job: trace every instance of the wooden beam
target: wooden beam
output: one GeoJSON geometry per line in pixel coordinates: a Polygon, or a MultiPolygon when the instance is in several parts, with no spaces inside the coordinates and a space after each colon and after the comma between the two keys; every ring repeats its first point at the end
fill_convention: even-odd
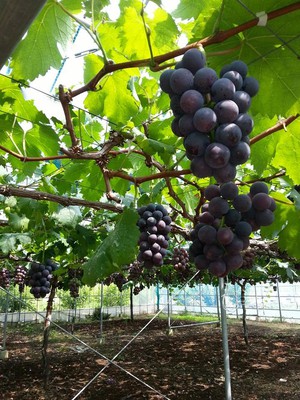
{"type": "Polygon", "coordinates": [[[22,38],[37,15],[46,2],[48,0],[0,0],[0,22],[1,20],[0,29],[0,69],[5,64],[14,49],[22,38]]]}

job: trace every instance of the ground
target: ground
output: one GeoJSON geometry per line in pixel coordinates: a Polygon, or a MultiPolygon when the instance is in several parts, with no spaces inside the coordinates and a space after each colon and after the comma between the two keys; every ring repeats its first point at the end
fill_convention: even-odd
{"type": "MultiPolygon", "coordinates": [[[[81,391],[107,363],[101,355],[112,358],[147,324],[147,319],[140,319],[132,322],[125,320],[112,320],[104,321],[102,340],[99,339],[99,323],[74,325],[74,335],[95,349],[98,353],[85,348],[83,344],[55,329],[50,332],[48,353],[49,363],[48,383],[45,382],[41,362],[42,326],[21,327],[17,326],[9,328],[7,340],[8,360],[0,360],[0,400],[68,400],[75,399],[86,400],[177,399],[204,399],[221,400],[225,398],[221,328],[215,324],[179,328],[173,331],[172,335],[167,335],[167,321],[162,319],[152,321],[135,340],[115,360],[122,370],[111,364],[83,391],[81,391]],[[125,370],[134,375],[162,394],[160,395],[123,371],[125,370]]],[[[300,400],[300,325],[254,322],[248,322],[249,332],[249,347],[244,341],[241,321],[230,321],[228,325],[231,372],[232,399],[237,400],[300,400]]],[[[179,321],[176,325],[183,325],[190,322],[179,321]]],[[[70,326],[63,327],[70,331],[70,326]]]]}

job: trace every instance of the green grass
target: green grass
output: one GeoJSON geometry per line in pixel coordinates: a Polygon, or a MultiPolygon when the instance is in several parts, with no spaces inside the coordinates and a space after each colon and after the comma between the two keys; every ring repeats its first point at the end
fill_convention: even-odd
{"type": "MultiPolygon", "coordinates": [[[[176,314],[172,314],[171,316],[171,320],[185,321],[190,322],[196,322],[194,323],[203,322],[218,321],[218,320],[217,316],[213,315],[206,314],[204,315],[197,315],[186,312],[187,313],[176,314]]],[[[157,317],[161,319],[166,319],[168,318],[167,314],[161,314],[157,317]]]]}

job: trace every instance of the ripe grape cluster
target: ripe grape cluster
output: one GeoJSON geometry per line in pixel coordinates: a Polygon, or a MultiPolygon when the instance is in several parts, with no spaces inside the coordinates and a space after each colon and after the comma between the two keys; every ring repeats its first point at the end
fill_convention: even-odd
{"type": "Polygon", "coordinates": [[[183,248],[179,247],[175,247],[173,251],[172,261],[171,261],[176,271],[183,271],[186,269],[189,262],[189,255],[187,251],[183,248]]]}
{"type": "Polygon", "coordinates": [[[25,287],[25,283],[27,271],[23,266],[18,266],[15,268],[14,275],[14,284],[17,285],[18,285],[20,294],[21,293],[23,293],[25,287]]]}
{"type": "Polygon", "coordinates": [[[141,232],[139,240],[139,254],[137,259],[139,262],[143,262],[144,267],[149,268],[156,266],[161,266],[163,263],[163,259],[167,252],[169,236],[168,235],[171,230],[171,226],[170,225],[172,221],[166,209],[162,205],[156,204],[150,204],[146,206],[143,206],[138,209],[139,217],[137,224],[141,232]]]}
{"type": "Polygon", "coordinates": [[[47,260],[45,265],[36,262],[32,262],[28,271],[27,278],[27,284],[31,287],[30,292],[36,299],[43,298],[50,292],[51,282],[53,276],[52,272],[53,272],[58,268],[57,264],[50,260],[47,260]]]}
{"type": "Polygon", "coordinates": [[[5,288],[3,289],[8,289],[10,285],[10,281],[11,277],[10,271],[6,268],[5,267],[1,269],[0,270],[0,287],[5,288]]]}
{"type": "Polygon", "coordinates": [[[221,277],[239,268],[243,265],[243,252],[249,247],[249,237],[252,232],[257,230],[262,226],[270,225],[274,219],[274,211],[276,207],[275,200],[268,195],[268,186],[263,182],[256,182],[251,185],[249,194],[240,194],[237,186],[232,182],[227,182],[221,185],[208,185],[204,192],[205,198],[209,201],[202,206],[199,222],[191,233],[192,243],[189,250],[191,256],[197,268],[201,270],[208,269],[210,273],[216,276],[221,277]]]}
{"type": "Polygon", "coordinates": [[[79,297],[79,289],[81,285],[81,279],[83,275],[83,270],[80,268],[75,269],[73,268],[69,268],[68,271],[68,279],[69,277],[68,287],[70,292],[70,296],[73,298],[75,298],[79,297]]]}
{"type": "Polygon", "coordinates": [[[245,163],[250,156],[249,135],[253,128],[253,120],[247,112],[251,104],[251,98],[257,94],[259,87],[257,80],[248,75],[248,67],[244,62],[237,60],[223,67],[219,77],[214,69],[206,67],[206,59],[204,53],[194,48],[188,50],[183,56],[182,60],[177,63],[174,69],[165,70],[160,77],[160,88],[169,95],[171,108],[174,116],[171,127],[174,134],[185,139],[183,143],[186,151],[186,155],[191,161],[191,170],[194,175],[200,178],[213,176],[219,184],[235,179],[236,174],[236,166],[245,163]]]}

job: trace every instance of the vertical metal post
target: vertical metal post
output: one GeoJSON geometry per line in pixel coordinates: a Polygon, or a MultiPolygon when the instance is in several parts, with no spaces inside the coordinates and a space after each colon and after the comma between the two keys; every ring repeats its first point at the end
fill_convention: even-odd
{"type": "Polygon", "coordinates": [[[220,305],[221,311],[221,317],[222,337],[223,353],[224,363],[225,385],[225,400],[232,400],[231,389],[230,365],[229,353],[228,338],[227,322],[226,311],[225,294],[224,283],[224,278],[219,278],[220,305]]]}
{"type": "Polygon", "coordinates": [[[257,319],[259,316],[259,310],[258,303],[257,292],[257,288],[255,283],[254,287],[255,293],[255,301],[256,305],[257,319]]]}
{"type": "Polygon", "coordinates": [[[168,331],[170,332],[171,323],[170,308],[170,299],[169,286],[167,289],[167,305],[168,321],[168,331]]]}
{"type": "Polygon", "coordinates": [[[186,302],[186,290],[184,287],[183,291],[184,295],[184,311],[186,312],[187,311],[186,302]]]}
{"type": "Polygon", "coordinates": [[[218,289],[216,286],[215,290],[216,294],[215,292],[216,297],[216,301],[217,309],[218,320],[220,320],[220,313],[219,302],[218,289]]]}
{"type": "Polygon", "coordinates": [[[235,299],[236,309],[236,316],[237,320],[239,318],[238,307],[238,297],[237,295],[236,284],[234,284],[235,299]]]}
{"type": "Polygon", "coordinates": [[[158,312],[160,308],[160,296],[159,283],[157,283],[156,288],[156,312],[158,312]]]}
{"type": "Polygon", "coordinates": [[[6,294],[5,309],[4,323],[3,330],[3,341],[2,350],[5,351],[6,349],[6,344],[7,330],[8,316],[9,298],[9,294],[8,290],[6,294]]]}
{"type": "Polygon", "coordinates": [[[199,299],[200,303],[200,313],[202,316],[202,285],[200,282],[199,287],[199,295],[200,301],[199,299]]]}
{"type": "Polygon", "coordinates": [[[279,308],[280,322],[284,321],[283,320],[282,315],[281,303],[280,296],[279,288],[279,284],[278,279],[276,283],[277,285],[277,292],[278,304],[279,308]]]}
{"type": "Polygon", "coordinates": [[[103,289],[104,285],[102,281],[101,283],[100,290],[100,298],[99,319],[100,320],[99,333],[100,343],[102,342],[103,328],[103,289]]]}

